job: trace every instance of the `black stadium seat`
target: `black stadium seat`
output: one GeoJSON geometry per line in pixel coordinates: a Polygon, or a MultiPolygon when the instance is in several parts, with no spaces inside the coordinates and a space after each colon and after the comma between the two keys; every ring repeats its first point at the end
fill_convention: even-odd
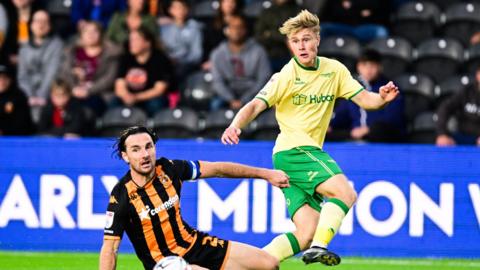
{"type": "Polygon", "coordinates": [[[256,140],[275,140],[280,131],[279,132],[279,127],[277,121],[275,117],[275,109],[270,109],[265,111],[254,120],[250,125],[249,131],[250,135],[249,137],[256,140]]]}
{"type": "Polygon", "coordinates": [[[427,144],[434,144],[436,139],[436,128],[437,116],[432,112],[425,112],[418,115],[414,120],[412,128],[410,134],[410,142],[414,143],[427,144]]]}
{"type": "Polygon", "coordinates": [[[265,1],[253,1],[244,8],[244,10],[243,10],[245,15],[252,18],[257,18],[264,9],[267,9],[271,7],[272,6],[272,2],[268,0],[263,0],[265,1]]]}
{"type": "Polygon", "coordinates": [[[428,1],[414,1],[403,4],[397,11],[393,17],[392,31],[394,35],[401,36],[409,40],[412,44],[417,45],[422,41],[433,37],[436,29],[440,23],[440,10],[436,4],[428,1]]]}
{"type": "Polygon", "coordinates": [[[458,3],[462,0],[433,0],[439,7],[440,9],[445,10],[450,6],[454,4],[458,3]]]}
{"type": "Polygon", "coordinates": [[[151,125],[156,134],[161,138],[190,138],[194,137],[197,133],[198,129],[198,117],[195,111],[191,109],[187,108],[177,108],[173,109],[166,109],[162,110],[155,114],[151,122],[151,125]]]}
{"type": "Polygon", "coordinates": [[[204,19],[207,18],[213,18],[217,13],[219,6],[220,5],[218,0],[206,0],[204,1],[195,1],[195,2],[192,7],[192,11],[191,12],[193,17],[198,18],[204,19]]]}
{"type": "Polygon", "coordinates": [[[131,126],[138,125],[146,125],[147,121],[147,116],[144,111],[138,108],[132,107],[118,107],[107,110],[103,116],[99,121],[97,125],[99,132],[101,136],[114,137],[118,136],[122,130],[131,126]]]}
{"type": "Polygon", "coordinates": [[[336,59],[343,63],[351,72],[355,71],[357,58],[359,57],[361,51],[361,47],[359,43],[355,38],[344,36],[331,36],[321,40],[319,48],[319,55],[323,56],[336,59]]]}
{"type": "Polygon", "coordinates": [[[211,99],[215,94],[212,88],[211,82],[212,82],[212,74],[200,71],[189,76],[187,80],[186,87],[183,92],[183,99],[186,105],[197,110],[201,111],[205,111],[209,110],[210,106],[211,99]]]}
{"type": "Polygon", "coordinates": [[[391,37],[385,38],[377,39],[371,42],[368,47],[377,51],[382,55],[382,60],[383,72],[387,77],[392,78],[399,75],[404,72],[407,68],[412,58],[412,48],[410,44],[406,39],[398,37],[391,37]]]}
{"type": "Polygon", "coordinates": [[[435,38],[422,42],[417,49],[417,57],[413,64],[413,69],[418,73],[422,73],[430,76],[437,82],[455,74],[464,58],[462,45],[457,40],[449,38],[435,38]]]}
{"type": "Polygon", "coordinates": [[[477,44],[470,47],[467,52],[467,59],[468,59],[465,66],[468,73],[474,73],[479,66],[480,68],[480,44],[477,44]]]}
{"type": "Polygon", "coordinates": [[[203,137],[211,139],[220,139],[220,138],[224,131],[230,124],[234,117],[236,113],[235,111],[228,109],[222,109],[224,110],[213,111],[208,113],[205,120],[204,125],[202,133],[203,137]]]}
{"type": "Polygon", "coordinates": [[[475,32],[480,31],[480,3],[476,2],[470,2],[466,3],[459,3],[449,6],[445,12],[445,24],[443,30],[445,36],[455,38],[461,41],[464,45],[468,45],[470,38],[475,32]]]}
{"type": "Polygon", "coordinates": [[[434,90],[435,101],[434,103],[437,108],[441,103],[446,98],[466,88],[473,81],[468,76],[464,75],[455,75],[444,80],[440,82],[438,86],[434,90]]]}
{"type": "Polygon", "coordinates": [[[405,116],[410,123],[419,113],[430,110],[432,103],[435,84],[429,77],[421,74],[405,74],[393,79],[399,88],[400,92],[403,96],[405,101],[405,116]]]}

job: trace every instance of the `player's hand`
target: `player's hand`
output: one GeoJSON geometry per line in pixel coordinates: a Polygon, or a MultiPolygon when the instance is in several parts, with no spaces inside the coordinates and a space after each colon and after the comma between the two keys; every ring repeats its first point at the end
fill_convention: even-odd
{"type": "Polygon", "coordinates": [[[289,183],[289,176],[284,172],[280,170],[267,170],[267,176],[266,174],[265,180],[266,180],[274,186],[281,188],[285,188],[290,186],[289,183]]]}
{"type": "Polygon", "coordinates": [[[453,146],[455,145],[455,141],[450,136],[446,135],[442,134],[444,135],[441,135],[437,136],[436,141],[436,145],[439,146],[453,146]]]}
{"type": "Polygon", "coordinates": [[[350,133],[350,136],[354,139],[358,140],[361,139],[369,133],[369,129],[368,126],[360,126],[362,127],[357,127],[352,129],[350,133]]]}
{"type": "Polygon", "coordinates": [[[226,144],[230,144],[230,145],[239,143],[239,136],[241,133],[241,129],[231,126],[229,126],[224,132],[221,139],[222,143],[226,145],[226,144]]]}
{"type": "Polygon", "coordinates": [[[399,94],[398,87],[391,81],[390,81],[385,85],[381,86],[379,90],[379,93],[383,100],[388,103],[395,99],[398,95],[399,94]]]}

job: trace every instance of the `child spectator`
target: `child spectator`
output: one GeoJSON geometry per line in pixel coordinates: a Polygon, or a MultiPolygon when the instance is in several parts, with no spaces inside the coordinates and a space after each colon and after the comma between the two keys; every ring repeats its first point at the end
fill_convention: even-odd
{"type": "Polygon", "coordinates": [[[47,105],[43,108],[38,126],[38,130],[40,134],[68,138],[76,138],[81,136],[85,131],[86,123],[84,107],[74,98],[73,99],[70,86],[64,81],[60,80],[56,80],[52,85],[50,95],[50,99],[47,105]]]}

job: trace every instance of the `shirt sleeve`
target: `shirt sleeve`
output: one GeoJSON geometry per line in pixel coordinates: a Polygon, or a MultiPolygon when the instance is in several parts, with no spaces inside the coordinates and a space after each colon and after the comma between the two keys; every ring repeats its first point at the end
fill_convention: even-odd
{"type": "Polygon", "coordinates": [[[119,184],[117,184],[112,191],[109,198],[109,202],[106,213],[106,221],[104,231],[104,239],[121,239],[125,228],[125,223],[127,219],[127,202],[125,198],[123,198],[127,196],[122,196],[122,186],[119,184]]]}
{"type": "Polygon", "coordinates": [[[270,79],[266,84],[259,92],[255,97],[256,98],[261,100],[265,102],[268,108],[278,103],[280,99],[282,91],[283,92],[287,87],[288,89],[288,81],[286,80],[282,80],[280,74],[281,73],[276,73],[272,75],[270,79]]]}
{"type": "Polygon", "coordinates": [[[194,180],[199,178],[201,174],[199,161],[185,160],[172,160],[173,166],[175,173],[179,176],[180,180],[184,181],[187,180],[194,180]]]}
{"type": "Polygon", "coordinates": [[[359,82],[352,77],[350,71],[342,64],[341,64],[338,81],[339,80],[337,93],[339,98],[351,99],[352,98],[363,90],[364,88],[359,82]]]}

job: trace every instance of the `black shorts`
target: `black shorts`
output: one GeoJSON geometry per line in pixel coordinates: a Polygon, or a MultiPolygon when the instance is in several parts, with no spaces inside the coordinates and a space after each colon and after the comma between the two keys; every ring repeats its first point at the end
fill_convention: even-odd
{"type": "Polygon", "coordinates": [[[206,233],[201,232],[197,232],[197,238],[195,242],[191,248],[183,257],[189,264],[193,264],[213,270],[222,270],[225,266],[229,251],[229,241],[221,239],[215,236],[211,236],[206,233]]]}

